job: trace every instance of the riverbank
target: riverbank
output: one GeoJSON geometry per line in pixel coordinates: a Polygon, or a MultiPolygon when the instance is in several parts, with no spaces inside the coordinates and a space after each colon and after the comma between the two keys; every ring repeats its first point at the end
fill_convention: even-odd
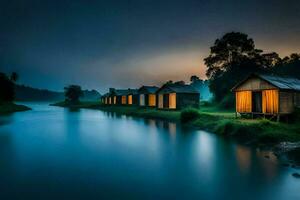
{"type": "MultiPolygon", "coordinates": [[[[300,142],[300,123],[295,122],[291,123],[274,122],[266,119],[247,119],[235,118],[235,113],[231,110],[222,110],[215,106],[201,106],[196,117],[184,124],[189,125],[199,129],[203,129],[223,136],[233,138],[248,144],[255,144],[262,145],[269,144],[273,145],[282,142],[300,142]]],[[[80,108],[95,109],[122,114],[147,118],[156,118],[180,122],[181,116],[181,111],[166,111],[148,108],[133,107],[125,106],[111,106],[103,105],[98,102],[82,102],[76,105],[70,105],[63,102],[52,104],[52,105],[57,106],[73,108],[80,108]]]]}
{"type": "Polygon", "coordinates": [[[142,108],[138,107],[122,106],[110,106],[104,105],[98,102],[81,102],[78,104],[73,104],[71,105],[65,102],[57,102],[59,103],[50,104],[51,106],[68,107],[66,108],[77,109],[81,108],[90,109],[95,109],[104,111],[109,112],[115,112],[121,114],[139,117],[148,118],[153,118],[167,120],[179,122],[180,120],[180,111],[167,111],[159,110],[152,108],[142,108]]]}
{"type": "Polygon", "coordinates": [[[184,124],[186,126],[191,126],[194,128],[208,131],[220,135],[225,138],[230,138],[244,144],[264,148],[271,150],[285,162],[287,162],[289,166],[300,166],[300,154],[299,156],[300,149],[296,144],[300,143],[300,128],[299,117],[292,123],[288,123],[276,122],[265,119],[252,119],[236,118],[234,110],[223,110],[216,106],[208,105],[204,105],[200,106],[200,109],[193,109],[186,112],[193,116],[187,117],[188,121],[182,119],[183,115],[183,111],[171,111],[159,110],[151,108],[147,108],[123,106],[112,106],[104,105],[98,102],[82,102],[75,105],[71,105],[64,102],[61,102],[50,105],[55,106],[65,107],[73,109],[80,109],[80,108],[101,110],[103,111],[139,117],[157,119],[162,119],[184,124]]]}
{"type": "Polygon", "coordinates": [[[1,104],[0,105],[0,114],[8,114],[16,112],[31,110],[32,109],[24,105],[20,105],[13,103],[3,103],[1,104]]]}

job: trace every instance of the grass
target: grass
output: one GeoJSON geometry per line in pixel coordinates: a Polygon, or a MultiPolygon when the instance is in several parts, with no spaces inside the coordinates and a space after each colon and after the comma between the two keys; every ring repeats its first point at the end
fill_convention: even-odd
{"type": "Polygon", "coordinates": [[[30,110],[32,109],[28,107],[23,105],[19,105],[11,102],[7,103],[0,103],[0,114],[11,114],[9,113],[24,111],[30,110]]]}
{"type": "Polygon", "coordinates": [[[276,144],[280,142],[296,142],[300,141],[300,125],[298,120],[292,123],[288,123],[276,122],[265,119],[249,119],[235,118],[235,113],[231,110],[222,110],[217,107],[212,106],[210,107],[204,107],[199,110],[200,115],[199,118],[189,123],[196,127],[202,128],[223,136],[230,137],[249,143],[262,144],[276,144]]]}
{"type": "Polygon", "coordinates": [[[51,104],[52,106],[56,106],[74,108],[75,108],[96,109],[108,112],[115,112],[121,114],[134,116],[146,118],[155,118],[174,121],[179,121],[180,119],[180,111],[172,111],[158,110],[154,108],[147,108],[135,106],[110,106],[104,105],[98,102],[81,102],[77,104],[71,104],[71,105],[65,102],[57,102],[59,103],[51,104]]]}
{"type": "Polygon", "coordinates": [[[235,118],[235,114],[233,110],[225,110],[213,105],[204,105],[200,106],[200,109],[188,109],[181,111],[173,111],[159,110],[151,108],[146,108],[127,106],[109,106],[103,105],[98,102],[84,102],[74,105],[70,105],[64,102],[60,102],[52,105],[74,108],[80,108],[97,109],[109,112],[112,112],[146,118],[156,118],[175,121],[183,123],[187,125],[206,130],[227,137],[233,138],[246,143],[261,144],[275,144],[286,141],[295,142],[300,141],[300,124],[298,119],[292,123],[288,123],[276,122],[264,119],[247,119],[235,118]]]}

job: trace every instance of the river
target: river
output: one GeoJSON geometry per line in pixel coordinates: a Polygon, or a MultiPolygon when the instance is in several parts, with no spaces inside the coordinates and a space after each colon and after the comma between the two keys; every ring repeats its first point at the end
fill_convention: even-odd
{"type": "Polygon", "coordinates": [[[178,124],[164,121],[136,118],[93,110],[72,110],[56,107],[52,107],[45,103],[31,103],[27,106],[33,107],[32,111],[21,112],[0,118],[0,199],[229,199],[270,199],[274,200],[289,199],[300,199],[300,180],[290,175],[300,170],[283,166],[271,152],[258,150],[252,147],[245,146],[204,131],[194,130],[182,127],[178,124]]]}

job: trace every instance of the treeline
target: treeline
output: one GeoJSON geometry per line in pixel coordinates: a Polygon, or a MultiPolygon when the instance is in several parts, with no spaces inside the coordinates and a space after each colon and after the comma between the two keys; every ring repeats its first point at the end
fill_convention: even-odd
{"type": "MultiPolygon", "coordinates": [[[[28,86],[22,85],[16,85],[15,88],[15,94],[16,98],[14,98],[18,101],[60,101],[64,100],[65,97],[64,92],[50,91],[52,90],[32,88],[28,86]]],[[[99,92],[95,90],[82,90],[83,96],[81,96],[81,100],[86,101],[94,101],[99,100],[101,96],[99,92]]]]}
{"type": "Polygon", "coordinates": [[[213,46],[211,47],[209,56],[204,59],[205,64],[207,68],[206,74],[208,78],[210,91],[213,93],[214,101],[224,107],[234,107],[234,97],[230,90],[233,86],[243,79],[249,74],[252,73],[276,74],[277,75],[294,77],[300,79],[300,54],[294,53],[281,59],[277,52],[265,53],[261,50],[256,48],[255,45],[254,40],[246,34],[238,32],[230,32],[215,41],[213,46]]]}
{"type": "MultiPolygon", "coordinates": [[[[10,75],[0,72],[0,103],[9,103],[15,101],[60,101],[64,100],[65,97],[64,92],[58,92],[45,89],[39,89],[23,85],[19,85],[16,83],[18,79],[18,74],[14,72],[10,75]]],[[[82,93],[81,100],[88,101],[95,101],[100,99],[101,95],[98,91],[94,90],[82,90],[82,93]]]]}
{"type": "Polygon", "coordinates": [[[51,90],[33,88],[28,86],[22,85],[16,85],[15,90],[16,96],[16,100],[19,101],[56,101],[63,100],[64,98],[64,94],[61,92],[49,91],[51,90]]]}
{"type": "Polygon", "coordinates": [[[6,75],[5,73],[1,73],[0,71],[0,104],[13,102],[15,98],[15,82],[17,81],[18,77],[17,73],[13,73],[10,75],[6,75]]]}

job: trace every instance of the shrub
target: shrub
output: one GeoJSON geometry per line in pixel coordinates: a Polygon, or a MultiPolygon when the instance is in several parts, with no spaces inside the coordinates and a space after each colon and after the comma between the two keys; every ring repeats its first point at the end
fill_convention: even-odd
{"type": "Polygon", "coordinates": [[[188,109],[183,109],[185,110],[181,111],[181,115],[180,116],[181,122],[185,123],[190,122],[194,120],[195,120],[200,117],[200,114],[197,109],[193,108],[186,108],[188,109]]]}

